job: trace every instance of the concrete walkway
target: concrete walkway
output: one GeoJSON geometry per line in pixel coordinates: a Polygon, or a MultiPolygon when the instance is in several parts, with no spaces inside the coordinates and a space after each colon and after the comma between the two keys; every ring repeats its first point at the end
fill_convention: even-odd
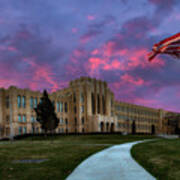
{"type": "Polygon", "coordinates": [[[127,143],[120,145],[115,145],[91,156],[80,164],[67,178],[67,180],[155,180],[155,178],[151,175],[143,168],[131,157],[130,150],[132,146],[138,143],[145,142],[143,141],[138,141],[136,142],[131,143],[127,143]]]}

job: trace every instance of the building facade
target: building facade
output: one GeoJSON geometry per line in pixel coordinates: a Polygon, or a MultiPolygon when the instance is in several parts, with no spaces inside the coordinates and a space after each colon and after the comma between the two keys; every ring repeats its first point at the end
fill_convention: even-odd
{"type": "MultiPolygon", "coordinates": [[[[68,88],[62,89],[48,95],[54,104],[57,116],[59,120],[59,124],[55,131],[58,133],[81,133],[104,132],[112,132],[131,133],[135,130],[135,133],[147,133],[147,134],[167,133],[167,123],[163,122],[168,111],[160,109],[155,109],[117,101],[114,98],[114,94],[108,87],[106,82],[86,77],[82,77],[70,82],[68,88]]],[[[40,124],[36,120],[36,115],[34,109],[41,100],[42,93],[38,91],[32,91],[28,89],[22,89],[12,86],[7,89],[1,88],[0,91],[0,137],[8,137],[11,135],[17,135],[31,133],[41,133],[42,131],[40,124]]]]}

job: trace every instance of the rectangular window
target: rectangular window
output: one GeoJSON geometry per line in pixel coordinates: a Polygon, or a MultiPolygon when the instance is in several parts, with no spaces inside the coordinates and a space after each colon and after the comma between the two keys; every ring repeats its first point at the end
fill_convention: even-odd
{"type": "Polygon", "coordinates": [[[9,96],[6,96],[6,108],[9,108],[9,96]]]}
{"type": "Polygon", "coordinates": [[[40,97],[39,102],[42,103],[42,98],[41,99],[40,97]]]}
{"type": "Polygon", "coordinates": [[[65,103],[65,111],[67,114],[68,110],[68,105],[66,101],[65,103]]]}
{"type": "Polygon", "coordinates": [[[61,116],[60,120],[60,124],[63,124],[63,118],[61,116]]]}
{"type": "Polygon", "coordinates": [[[27,132],[27,128],[25,126],[23,129],[23,134],[26,134],[27,132]]]}
{"type": "Polygon", "coordinates": [[[80,98],[81,103],[85,102],[84,101],[84,97],[83,93],[81,93],[80,98]]]}
{"type": "Polygon", "coordinates": [[[75,105],[74,108],[74,112],[76,115],[77,110],[75,105]]]}
{"type": "Polygon", "coordinates": [[[37,126],[36,131],[37,134],[39,132],[39,128],[37,126]]]}
{"type": "Polygon", "coordinates": [[[21,136],[22,132],[22,127],[19,127],[19,133],[21,136]]]}
{"type": "Polygon", "coordinates": [[[34,98],[34,108],[37,108],[37,104],[38,102],[37,98],[34,98]]]}
{"type": "Polygon", "coordinates": [[[23,122],[26,122],[26,115],[23,115],[23,122]]]}
{"type": "Polygon", "coordinates": [[[6,122],[9,123],[10,122],[10,118],[8,114],[6,117],[6,122]]]}
{"type": "Polygon", "coordinates": [[[57,102],[57,112],[60,112],[60,104],[61,103],[57,102]]]}
{"type": "Polygon", "coordinates": [[[18,122],[22,122],[21,115],[18,115],[18,122]]]}
{"type": "Polygon", "coordinates": [[[60,112],[63,112],[63,102],[60,102],[60,112]]]}
{"type": "Polygon", "coordinates": [[[73,93],[73,102],[76,103],[76,95],[77,94],[73,93]]]}
{"type": "Polygon", "coordinates": [[[34,117],[35,116],[31,116],[31,123],[34,123],[35,122],[34,117]]]}
{"type": "Polygon", "coordinates": [[[84,106],[81,106],[81,113],[84,113],[84,106]]]}
{"type": "Polygon", "coordinates": [[[22,105],[24,109],[26,106],[26,97],[24,95],[22,98],[22,105]]]}
{"type": "Polygon", "coordinates": [[[21,97],[22,96],[18,95],[17,100],[18,108],[22,107],[21,106],[21,97]]]}
{"type": "Polygon", "coordinates": [[[30,106],[32,110],[34,107],[33,97],[31,97],[30,100],[30,106]]]}

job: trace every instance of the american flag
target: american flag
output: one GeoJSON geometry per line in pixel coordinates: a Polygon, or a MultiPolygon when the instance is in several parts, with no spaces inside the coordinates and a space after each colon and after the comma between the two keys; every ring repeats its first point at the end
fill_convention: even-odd
{"type": "Polygon", "coordinates": [[[151,61],[159,54],[166,54],[174,56],[177,58],[180,58],[180,33],[178,33],[174,35],[161,41],[158,43],[153,45],[152,52],[148,54],[148,60],[151,61]]]}

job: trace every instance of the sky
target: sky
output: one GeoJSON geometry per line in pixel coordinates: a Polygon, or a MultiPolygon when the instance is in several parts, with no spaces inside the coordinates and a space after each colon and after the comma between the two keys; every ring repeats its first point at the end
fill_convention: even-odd
{"type": "Polygon", "coordinates": [[[132,0],[33,0],[29,1],[23,0],[0,0],[0,87],[7,88],[12,85],[22,88],[29,88],[33,90],[41,90],[46,89],[50,92],[67,87],[69,82],[74,79],[84,76],[100,79],[107,82],[110,89],[114,92],[116,100],[157,108],[162,108],[167,110],[180,112],[180,61],[167,55],[159,55],[150,63],[147,59],[147,54],[151,51],[153,44],[180,31],[180,0],[140,0],[136,1],[132,0]]]}

